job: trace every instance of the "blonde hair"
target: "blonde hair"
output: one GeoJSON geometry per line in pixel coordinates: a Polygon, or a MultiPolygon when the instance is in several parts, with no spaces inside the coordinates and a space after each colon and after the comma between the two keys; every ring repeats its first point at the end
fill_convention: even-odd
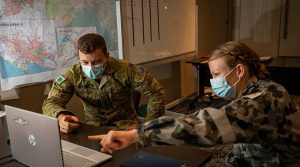
{"type": "Polygon", "coordinates": [[[259,79],[267,79],[270,75],[267,73],[265,65],[261,63],[258,55],[251,49],[248,46],[241,42],[235,41],[230,41],[219,46],[210,54],[210,58],[209,61],[213,60],[220,57],[224,57],[227,65],[232,69],[233,68],[238,64],[243,64],[247,66],[248,68],[249,73],[250,77],[255,76],[259,79]]]}

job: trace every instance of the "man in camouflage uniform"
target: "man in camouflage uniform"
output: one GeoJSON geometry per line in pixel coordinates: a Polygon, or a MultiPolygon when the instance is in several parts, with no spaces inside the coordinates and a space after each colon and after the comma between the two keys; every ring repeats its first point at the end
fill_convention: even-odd
{"type": "Polygon", "coordinates": [[[163,88],[158,82],[147,70],[142,67],[134,65],[125,61],[116,59],[108,55],[103,37],[96,34],[88,34],[81,37],[78,41],[78,45],[80,64],[77,64],[63,74],[57,77],[53,84],[47,99],[43,102],[43,114],[59,118],[59,124],[62,132],[69,133],[78,127],[79,121],[77,117],[70,111],[65,108],[74,93],[81,99],[84,107],[85,123],[97,126],[116,126],[123,129],[127,128],[131,125],[141,123],[137,116],[133,98],[133,90],[148,97],[147,114],[145,120],[148,121],[158,117],[164,115],[164,105],[165,93],[163,88]]]}
{"type": "Polygon", "coordinates": [[[89,136],[90,140],[99,140],[103,146],[102,151],[107,151],[111,152],[127,146],[137,141],[143,145],[158,144],[192,145],[202,147],[230,143],[235,143],[233,151],[229,155],[226,161],[226,166],[300,166],[300,112],[299,108],[291,99],[285,88],[278,84],[268,80],[263,80],[261,75],[263,71],[258,57],[252,50],[242,43],[236,42],[229,42],[222,45],[213,52],[209,63],[209,67],[214,79],[211,79],[212,88],[218,96],[226,98],[234,98],[231,102],[220,108],[204,108],[190,115],[175,118],[166,116],[147,122],[136,130],[128,131],[111,131],[106,135],[89,136]]]}

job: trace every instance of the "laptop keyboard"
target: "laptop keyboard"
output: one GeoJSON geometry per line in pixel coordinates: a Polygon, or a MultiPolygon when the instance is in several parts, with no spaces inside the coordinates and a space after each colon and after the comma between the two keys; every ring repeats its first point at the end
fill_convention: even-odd
{"type": "Polygon", "coordinates": [[[93,161],[83,158],[75,154],[70,153],[65,151],[62,151],[63,153],[64,166],[67,167],[90,167],[96,165],[97,163],[93,161]]]}

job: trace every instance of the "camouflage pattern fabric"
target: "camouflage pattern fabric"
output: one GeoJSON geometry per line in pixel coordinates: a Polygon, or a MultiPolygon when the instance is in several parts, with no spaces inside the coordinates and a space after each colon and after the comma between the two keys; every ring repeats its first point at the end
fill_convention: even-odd
{"type": "Polygon", "coordinates": [[[269,167],[273,167],[280,166],[279,154],[270,147],[268,146],[263,146],[259,144],[251,144],[245,143],[243,144],[235,144],[233,150],[228,156],[226,160],[227,167],[228,166],[258,166],[258,167],[262,166],[269,167]]]}
{"type": "Polygon", "coordinates": [[[232,152],[233,146],[232,144],[220,144],[222,145],[218,145],[209,147],[201,147],[201,149],[209,151],[212,153],[212,157],[211,158],[208,162],[203,165],[205,167],[222,167],[226,166],[226,165],[225,161],[228,155],[232,152]]]}
{"type": "Polygon", "coordinates": [[[248,83],[244,91],[242,96],[235,99],[228,104],[218,109],[210,108],[204,108],[190,115],[175,118],[164,116],[146,123],[138,128],[138,142],[143,142],[142,145],[157,144],[171,144],[180,145],[185,144],[203,147],[229,143],[236,143],[226,162],[227,166],[275,166],[289,164],[289,166],[299,166],[300,156],[300,112],[299,108],[291,99],[285,88],[278,84],[271,81],[262,80],[258,81],[253,77],[248,83]]]}
{"type": "Polygon", "coordinates": [[[85,123],[97,126],[116,126],[123,129],[126,128],[132,124],[138,124],[139,120],[136,113],[132,96],[132,91],[136,91],[145,96],[148,97],[148,101],[146,121],[148,121],[158,117],[164,115],[164,108],[165,92],[161,85],[158,82],[145,68],[131,64],[127,62],[110,57],[107,62],[104,74],[97,80],[90,79],[84,74],[79,64],[75,65],[62,75],[58,76],[54,82],[47,99],[43,102],[43,113],[50,116],[56,117],[61,112],[72,114],[72,111],[66,110],[66,105],[72,97],[74,93],[80,98],[84,107],[85,123]]]}

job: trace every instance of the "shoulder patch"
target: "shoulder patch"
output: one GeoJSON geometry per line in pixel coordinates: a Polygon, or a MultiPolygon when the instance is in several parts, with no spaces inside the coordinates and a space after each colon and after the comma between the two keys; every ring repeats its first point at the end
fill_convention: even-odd
{"type": "Polygon", "coordinates": [[[60,84],[65,81],[65,78],[61,75],[60,75],[55,79],[55,83],[56,81],[59,85],[60,84]]]}
{"type": "Polygon", "coordinates": [[[143,66],[139,66],[138,69],[139,69],[139,73],[143,75],[145,71],[145,68],[143,66]]]}
{"type": "Polygon", "coordinates": [[[244,96],[251,99],[253,99],[257,97],[262,95],[262,92],[257,92],[247,95],[244,96]]]}

